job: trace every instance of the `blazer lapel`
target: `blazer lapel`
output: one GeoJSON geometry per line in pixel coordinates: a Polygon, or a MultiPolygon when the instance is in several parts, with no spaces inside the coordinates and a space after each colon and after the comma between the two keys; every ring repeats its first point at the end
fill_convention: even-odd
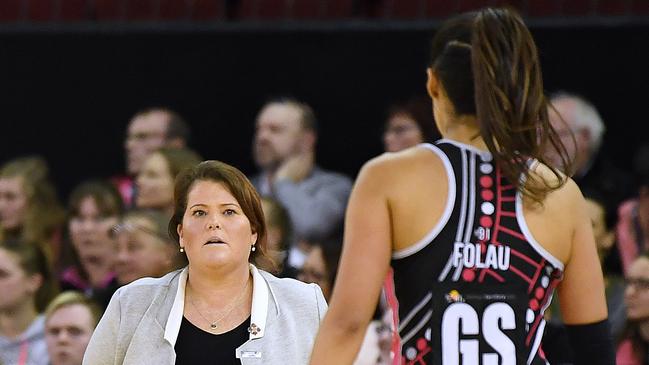
{"type": "Polygon", "coordinates": [[[186,268],[169,282],[168,289],[156,297],[152,298],[152,302],[136,329],[125,355],[124,364],[151,365],[174,365],[176,356],[174,349],[175,343],[182,318],[184,299],[184,288],[187,275],[186,268]],[[180,296],[180,303],[177,302],[180,296]]]}
{"type": "Polygon", "coordinates": [[[175,352],[173,347],[169,342],[164,339],[164,329],[153,316],[145,316],[140,323],[134,333],[124,358],[124,364],[151,365],[171,365],[175,364],[175,352]]]}

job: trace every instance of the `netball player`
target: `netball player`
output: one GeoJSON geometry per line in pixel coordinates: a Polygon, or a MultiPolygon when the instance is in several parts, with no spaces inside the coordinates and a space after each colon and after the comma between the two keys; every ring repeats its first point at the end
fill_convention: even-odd
{"type": "Polygon", "coordinates": [[[361,343],[366,326],[372,315],[389,266],[394,270],[394,303],[399,337],[395,364],[547,364],[540,344],[545,324],[543,315],[556,288],[560,299],[562,316],[569,329],[579,364],[612,364],[612,347],[609,339],[603,281],[591,227],[583,198],[576,184],[548,163],[542,154],[549,145],[566,157],[566,151],[549,122],[536,46],[521,17],[511,10],[489,8],[448,20],[433,40],[427,87],[432,100],[434,118],[443,138],[434,144],[423,144],[398,153],[383,155],[367,163],[359,175],[348,206],[343,254],[337,284],[312,355],[311,364],[350,364],[361,343]]]}

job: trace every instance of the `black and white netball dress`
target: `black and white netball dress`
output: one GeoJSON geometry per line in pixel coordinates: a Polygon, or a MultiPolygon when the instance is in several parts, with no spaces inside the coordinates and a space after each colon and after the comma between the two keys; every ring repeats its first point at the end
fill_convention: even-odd
{"type": "Polygon", "coordinates": [[[552,294],[562,277],[564,265],[536,242],[529,231],[523,215],[522,194],[503,176],[488,152],[450,140],[441,140],[434,144],[421,145],[441,157],[447,171],[449,191],[445,210],[438,224],[419,242],[401,251],[394,252],[392,262],[398,318],[398,328],[401,344],[401,364],[479,364],[483,365],[546,364],[545,357],[540,346],[545,324],[543,313],[551,301],[552,294]]]}

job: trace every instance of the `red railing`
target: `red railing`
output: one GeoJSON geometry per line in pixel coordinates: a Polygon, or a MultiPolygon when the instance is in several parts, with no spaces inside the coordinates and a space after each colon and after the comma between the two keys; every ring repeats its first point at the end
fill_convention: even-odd
{"type": "Polygon", "coordinates": [[[0,0],[0,22],[64,22],[94,22],[115,21],[138,22],[172,22],[223,21],[228,22],[249,21],[321,20],[372,19],[405,20],[440,19],[453,14],[486,6],[510,5],[516,8],[526,17],[571,17],[598,16],[602,17],[617,16],[649,16],[649,0],[0,0]]]}

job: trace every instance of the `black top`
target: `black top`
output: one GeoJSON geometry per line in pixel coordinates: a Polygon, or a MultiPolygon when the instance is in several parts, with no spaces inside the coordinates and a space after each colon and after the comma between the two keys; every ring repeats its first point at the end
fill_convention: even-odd
{"type": "Polygon", "coordinates": [[[398,301],[399,327],[404,364],[470,363],[475,364],[547,364],[539,345],[545,324],[543,314],[562,275],[563,264],[547,253],[532,237],[522,215],[521,195],[502,174],[490,153],[454,142],[440,141],[429,148],[443,159],[450,175],[449,188],[449,202],[441,221],[427,236],[410,248],[394,253],[392,262],[395,294],[398,301]]]}
{"type": "Polygon", "coordinates": [[[238,347],[248,340],[249,336],[248,329],[250,322],[250,316],[237,327],[223,334],[211,334],[197,327],[183,317],[176,344],[175,343],[176,361],[176,365],[181,365],[188,364],[241,365],[240,360],[236,358],[235,351],[238,347]]]}

